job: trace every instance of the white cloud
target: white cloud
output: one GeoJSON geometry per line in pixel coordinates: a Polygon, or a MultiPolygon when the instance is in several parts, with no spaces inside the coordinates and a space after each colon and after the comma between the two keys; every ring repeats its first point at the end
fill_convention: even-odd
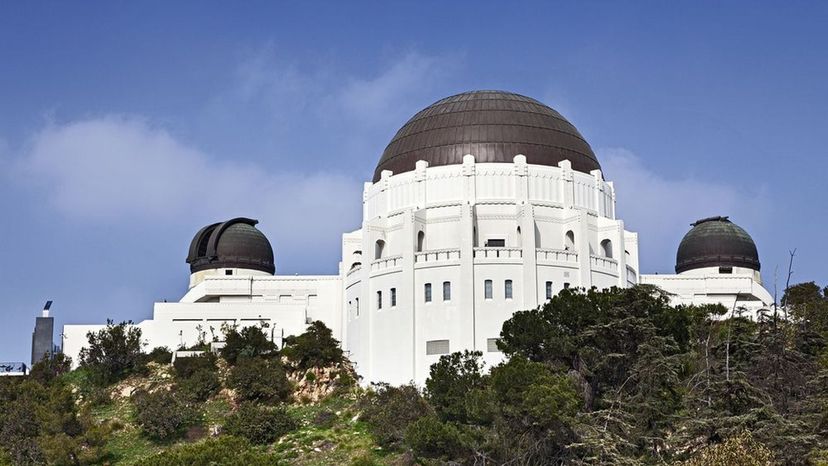
{"type": "Polygon", "coordinates": [[[408,104],[412,98],[423,97],[439,82],[451,72],[454,61],[432,56],[425,56],[415,52],[409,52],[391,64],[376,76],[372,78],[350,79],[342,89],[338,90],[338,100],[346,113],[369,125],[381,124],[410,111],[408,104]]]}
{"type": "MultiPolygon", "coordinates": [[[[181,225],[196,229],[203,223],[238,216],[258,217],[272,241],[284,251],[292,251],[312,245],[324,245],[314,250],[328,254],[327,262],[336,251],[339,234],[358,224],[361,205],[361,185],[358,181],[336,173],[301,174],[295,173],[275,173],[253,165],[216,161],[201,151],[179,141],[168,132],[138,117],[109,116],[58,125],[52,124],[35,135],[15,167],[20,179],[33,180],[56,209],[70,219],[108,225],[154,224],[181,225]]],[[[310,261],[320,258],[311,253],[310,261]]]]}
{"type": "Polygon", "coordinates": [[[674,264],[676,250],[682,237],[690,228],[689,224],[701,218],[719,215],[730,216],[733,221],[751,231],[751,227],[758,227],[768,221],[770,213],[770,203],[765,190],[761,186],[752,191],[746,191],[735,184],[720,183],[688,177],[671,179],[651,171],[639,157],[625,149],[599,149],[598,153],[605,176],[614,183],[617,195],[617,213],[628,229],[639,232],[640,252],[643,273],[670,272],[674,264]]]}

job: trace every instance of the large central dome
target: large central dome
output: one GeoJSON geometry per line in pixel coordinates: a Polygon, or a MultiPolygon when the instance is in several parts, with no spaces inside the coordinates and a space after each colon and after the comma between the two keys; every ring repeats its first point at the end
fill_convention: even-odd
{"type": "Polygon", "coordinates": [[[596,157],[588,144],[573,125],[555,110],[529,97],[502,91],[471,91],[442,99],[414,115],[396,134],[386,148],[376,168],[373,180],[378,181],[383,170],[389,170],[396,174],[415,170],[416,161],[425,160],[432,166],[461,164],[464,154],[474,155],[477,163],[511,163],[517,154],[525,155],[529,164],[556,166],[560,161],[570,160],[573,169],[587,173],[600,167],[596,157]]]}

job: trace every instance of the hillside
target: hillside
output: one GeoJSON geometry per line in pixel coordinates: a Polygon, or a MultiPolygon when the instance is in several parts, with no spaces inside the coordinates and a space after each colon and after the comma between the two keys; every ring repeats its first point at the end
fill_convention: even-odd
{"type": "Polygon", "coordinates": [[[0,380],[0,464],[235,465],[292,465],[535,464],[715,465],[828,464],[828,297],[824,290],[809,282],[787,290],[785,308],[752,321],[719,306],[673,307],[660,290],[644,286],[628,289],[566,291],[538,309],[518,312],[504,324],[498,346],[510,359],[494,367],[484,367],[479,351],[441,355],[424,387],[409,385],[360,387],[353,369],[328,328],[317,322],[277,350],[258,328],[225,329],[226,345],[213,353],[206,342],[187,350],[204,351],[199,356],[176,358],[164,348],[141,352],[139,330],[125,322],[90,335],[90,349],[83,354],[80,369],[69,371],[69,362],[61,357],[37,363],[28,378],[0,380]]]}

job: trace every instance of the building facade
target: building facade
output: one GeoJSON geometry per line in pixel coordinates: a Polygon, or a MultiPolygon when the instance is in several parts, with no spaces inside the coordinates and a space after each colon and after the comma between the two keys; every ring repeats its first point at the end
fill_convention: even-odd
{"type": "MultiPolygon", "coordinates": [[[[500,91],[474,91],[442,99],[413,116],[395,135],[380,159],[371,182],[364,183],[362,228],[343,234],[338,276],[277,276],[270,242],[255,228],[256,220],[239,218],[203,227],[192,240],[187,261],[191,270],[190,289],[178,303],[155,303],[152,319],[138,323],[149,346],[187,347],[200,340],[222,340],[221,325],[261,325],[278,345],[284,336],[301,333],[309,322],[320,319],[338,336],[364,382],[422,383],[441,354],[465,350],[483,351],[485,362],[494,365],[503,359],[496,346],[502,324],[516,311],[537,307],[566,287],[628,287],[644,281],[639,275],[637,234],[627,230],[615,212],[616,197],[612,181],[605,180],[596,156],[576,128],[555,110],[531,98],[500,91]]],[[[86,342],[85,333],[103,326],[70,325],[64,326],[64,351],[74,358],[86,342]]]]}

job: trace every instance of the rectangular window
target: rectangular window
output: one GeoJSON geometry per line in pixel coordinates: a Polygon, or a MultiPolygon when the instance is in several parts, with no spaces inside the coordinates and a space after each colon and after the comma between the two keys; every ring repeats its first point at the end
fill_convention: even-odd
{"type": "Polygon", "coordinates": [[[382,293],[381,291],[377,291],[376,293],[377,297],[377,309],[382,309],[382,293]]]}
{"type": "Polygon", "coordinates": [[[359,298],[355,298],[355,313],[357,318],[359,315],[360,308],[359,307],[359,298]]]}
{"type": "Polygon", "coordinates": [[[395,307],[397,303],[396,302],[396,288],[392,288],[390,289],[391,307],[395,307]]]}
{"type": "Polygon", "coordinates": [[[230,269],[226,270],[225,271],[225,275],[229,275],[227,276],[233,275],[233,270],[228,270],[230,269]]]}
{"type": "Polygon", "coordinates": [[[437,355],[446,354],[450,353],[449,340],[432,340],[426,342],[426,355],[437,355]]]}
{"type": "Polygon", "coordinates": [[[553,293],[552,286],[552,282],[548,280],[545,284],[546,292],[546,299],[548,300],[552,299],[553,293]]]}
{"type": "Polygon", "coordinates": [[[497,347],[497,343],[499,340],[499,338],[490,338],[488,339],[487,340],[487,352],[500,352],[499,348],[497,347]]]}
{"type": "Polygon", "coordinates": [[[485,299],[492,299],[493,292],[492,281],[493,280],[485,280],[484,285],[484,295],[485,299]]]}
{"type": "Polygon", "coordinates": [[[512,299],[513,297],[513,293],[512,280],[506,280],[505,283],[505,299],[512,299]]]}
{"type": "Polygon", "coordinates": [[[424,287],[425,297],[425,302],[431,302],[432,300],[432,287],[431,283],[426,283],[424,287]]]}
{"type": "Polygon", "coordinates": [[[505,247],[505,239],[488,239],[486,242],[486,247],[505,247]]]}
{"type": "Polygon", "coordinates": [[[570,283],[566,282],[564,284],[564,289],[569,289],[570,287],[570,283]]]}
{"type": "Polygon", "coordinates": [[[719,267],[719,273],[722,274],[732,274],[733,270],[733,267],[731,266],[729,267],[719,267]]]}
{"type": "Polygon", "coordinates": [[[446,301],[450,301],[451,299],[451,283],[447,281],[443,283],[443,300],[446,301]]]}

